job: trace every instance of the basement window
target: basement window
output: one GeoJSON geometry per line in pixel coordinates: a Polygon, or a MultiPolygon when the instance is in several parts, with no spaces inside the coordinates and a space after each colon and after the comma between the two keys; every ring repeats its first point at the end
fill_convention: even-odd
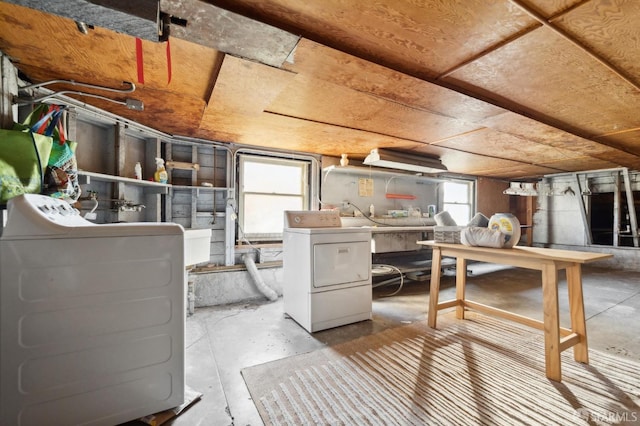
{"type": "Polygon", "coordinates": [[[239,229],[239,239],[256,242],[282,240],[285,210],[309,210],[309,161],[295,160],[254,155],[241,155],[239,162],[239,215],[238,219],[239,229]]]}
{"type": "Polygon", "coordinates": [[[457,181],[455,182],[444,182],[442,188],[443,210],[448,212],[458,225],[464,225],[469,222],[473,208],[473,182],[465,182],[457,181]]]}

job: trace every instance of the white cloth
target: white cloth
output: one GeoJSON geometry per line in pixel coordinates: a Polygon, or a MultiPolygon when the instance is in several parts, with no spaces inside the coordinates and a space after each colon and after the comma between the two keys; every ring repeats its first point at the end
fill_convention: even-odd
{"type": "Polygon", "coordinates": [[[463,245],[470,246],[474,246],[498,248],[503,248],[505,245],[507,235],[496,229],[492,229],[484,227],[466,227],[461,230],[460,240],[463,245]]]}

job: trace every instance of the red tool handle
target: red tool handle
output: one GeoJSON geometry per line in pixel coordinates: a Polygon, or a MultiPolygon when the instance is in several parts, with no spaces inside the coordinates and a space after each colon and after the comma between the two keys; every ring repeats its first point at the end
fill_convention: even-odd
{"type": "Polygon", "coordinates": [[[411,200],[416,199],[416,196],[408,194],[401,194],[387,193],[386,196],[386,198],[391,199],[409,199],[411,200]]]}

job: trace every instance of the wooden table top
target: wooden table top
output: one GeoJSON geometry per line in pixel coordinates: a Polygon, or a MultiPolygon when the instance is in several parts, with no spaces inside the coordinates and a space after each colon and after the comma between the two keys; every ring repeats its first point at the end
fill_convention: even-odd
{"type": "Polygon", "coordinates": [[[584,264],[613,257],[613,254],[569,250],[565,250],[523,246],[516,246],[512,248],[495,248],[471,246],[461,244],[443,243],[429,240],[427,241],[418,241],[417,244],[453,250],[462,254],[465,252],[470,254],[474,253],[495,256],[495,262],[500,264],[500,258],[504,257],[547,260],[571,262],[584,264]]]}

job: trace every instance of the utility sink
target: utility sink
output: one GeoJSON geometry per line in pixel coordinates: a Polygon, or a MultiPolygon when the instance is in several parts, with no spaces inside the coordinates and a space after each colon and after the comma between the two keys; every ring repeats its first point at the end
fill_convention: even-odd
{"type": "Polygon", "coordinates": [[[184,235],[185,237],[185,266],[195,265],[199,263],[208,262],[210,259],[210,252],[212,229],[185,229],[184,235]]]}

